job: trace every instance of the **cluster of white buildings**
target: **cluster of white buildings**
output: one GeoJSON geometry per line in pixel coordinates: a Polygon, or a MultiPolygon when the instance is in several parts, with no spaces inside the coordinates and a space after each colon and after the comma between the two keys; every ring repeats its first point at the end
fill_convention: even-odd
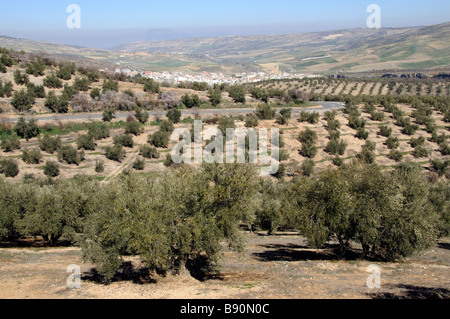
{"type": "Polygon", "coordinates": [[[270,74],[263,72],[241,73],[228,76],[221,73],[215,73],[203,72],[199,74],[187,74],[180,72],[171,72],[167,71],[159,72],[146,71],[142,72],[136,71],[129,68],[117,68],[114,73],[121,73],[127,76],[135,76],[140,75],[146,78],[154,79],[156,81],[169,83],[175,85],[184,82],[188,83],[197,82],[204,82],[210,85],[226,83],[228,84],[247,83],[251,83],[260,82],[265,80],[282,79],[300,79],[305,78],[318,77],[318,75],[295,74],[289,73],[270,74]]]}

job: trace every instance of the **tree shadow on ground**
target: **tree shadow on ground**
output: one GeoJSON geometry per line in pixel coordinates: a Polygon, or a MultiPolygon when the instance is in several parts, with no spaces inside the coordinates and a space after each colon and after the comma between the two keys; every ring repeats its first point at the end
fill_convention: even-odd
{"type": "Polygon", "coordinates": [[[349,250],[342,255],[339,250],[339,245],[335,245],[327,244],[322,250],[310,249],[305,246],[291,244],[283,245],[278,245],[270,244],[268,245],[261,245],[262,248],[269,249],[263,252],[253,253],[253,256],[259,261],[265,262],[282,261],[293,262],[300,261],[333,260],[362,260],[362,254],[356,250],[349,250]]]}
{"type": "MultiPolygon", "coordinates": [[[[111,282],[117,282],[130,281],[134,283],[143,285],[157,282],[155,278],[153,277],[151,272],[148,268],[144,267],[136,267],[130,262],[124,262],[116,273],[111,282]]],[[[85,281],[90,281],[99,284],[105,284],[104,278],[99,274],[95,268],[91,268],[88,272],[83,273],[81,279],[85,281]]]]}
{"type": "Polygon", "coordinates": [[[55,244],[51,245],[50,243],[46,242],[40,237],[34,238],[36,237],[20,237],[22,238],[17,238],[13,240],[4,241],[0,241],[0,248],[45,248],[49,247],[54,248],[64,248],[73,246],[73,242],[69,240],[65,240],[61,239],[56,242],[55,244]]]}
{"type": "Polygon", "coordinates": [[[450,250],[450,244],[448,243],[444,243],[440,242],[442,243],[438,243],[438,247],[442,249],[450,250]]]}
{"type": "Polygon", "coordinates": [[[401,289],[405,290],[404,292],[394,293],[376,293],[366,294],[373,299],[450,299],[450,290],[443,288],[436,288],[422,287],[410,285],[405,285],[401,284],[399,285],[389,286],[393,289],[401,289]]]}

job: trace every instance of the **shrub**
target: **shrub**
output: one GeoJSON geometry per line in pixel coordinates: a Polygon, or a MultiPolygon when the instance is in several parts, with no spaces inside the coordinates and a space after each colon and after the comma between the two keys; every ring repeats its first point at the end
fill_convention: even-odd
{"type": "Polygon", "coordinates": [[[367,164],[373,164],[375,161],[375,153],[368,148],[367,147],[363,147],[361,152],[356,155],[357,159],[367,164]]]}
{"type": "Polygon", "coordinates": [[[3,159],[0,163],[0,173],[5,175],[5,177],[9,177],[13,178],[17,176],[19,173],[19,169],[18,165],[16,161],[12,159],[3,159]]]}
{"type": "Polygon", "coordinates": [[[41,138],[39,140],[39,146],[41,150],[50,154],[52,154],[60,148],[61,148],[61,138],[59,137],[51,137],[50,135],[46,134],[41,138]]]}
{"type": "Polygon", "coordinates": [[[95,172],[98,173],[103,173],[105,169],[104,166],[104,162],[100,160],[97,160],[95,166],[95,172]]]}
{"type": "Polygon", "coordinates": [[[49,88],[58,89],[63,87],[63,83],[62,82],[59,78],[54,75],[48,75],[45,79],[44,77],[43,84],[44,86],[49,88]]]}
{"type": "Polygon", "coordinates": [[[114,145],[116,146],[112,147],[109,146],[105,148],[105,155],[107,159],[115,161],[120,162],[124,159],[126,155],[126,151],[124,149],[122,145],[114,145]]]}
{"type": "Polygon", "coordinates": [[[366,131],[365,128],[359,128],[358,127],[357,132],[355,136],[356,137],[359,139],[363,140],[367,140],[369,136],[369,132],[366,131]]]}
{"type": "Polygon", "coordinates": [[[22,159],[25,163],[30,164],[38,164],[40,163],[42,159],[42,155],[39,149],[36,148],[30,149],[27,148],[23,150],[22,159]]]}
{"type": "Polygon", "coordinates": [[[166,159],[164,161],[164,166],[169,167],[170,167],[174,164],[171,154],[169,154],[171,153],[167,154],[166,159]]]}
{"type": "Polygon", "coordinates": [[[306,157],[312,159],[316,156],[318,152],[318,148],[314,146],[314,144],[306,142],[303,142],[302,145],[302,149],[301,147],[300,154],[304,157],[306,157]]]}
{"type": "Polygon", "coordinates": [[[13,75],[14,76],[14,80],[17,85],[25,85],[29,83],[29,78],[27,74],[26,73],[22,73],[20,70],[16,70],[13,75]]]}
{"type": "Polygon", "coordinates": [[[125,134],[131,134],[137,136],[138,136],[143,133],[144,129],[142,128],[140,123],[136,121],[132,121],[134,122],[130,122],[126,123],[125,128],[125,134]]]}
{"type": "Polygon", "coordinates": [[[158,131],[152,135],[149,135],[148,139],[148,143],[151,145],[155,146],[157,148],[168,148],[169,144],[170,137],[168,132],[158,131]]]}
{"type": "Polygon", "coordinates": [[[92,135],[86,134],[82,135],[79,135],[77,139],[77,145],[78,149],[91,150],[91,151],[95,150],[96,146],[96,144],[92,135]]]}
{"type": "Polygon", "coordinates": [[[307,143],[314,144],[318,141],[318,137],[316,132],[308,128],[306,130],[300,133],[299,137],[299,141],[303,143],[307,143]]]}
{"type": "Polygon", "coordinates": [[[9,138],[2,139],[1,144],[1,148],[2,148],[4,152],[12,152],[15,150],[19,150],[21,147],[20,141],[16,135],[14,135],[9,138]]]}
{"type": "Polygon", "coordinates": [[[421,158],[428,157],[429,154],[427,150],[422,146],[417,146],[412,153],[412,155],[416,158],[421,158]]]}
{"type": "Polygon", "coordinates": [[[201,104],[200,98],[195,94],[191,95],[185,94],[186,95],[182,96],[181,101],[188,109],[199,107],[201,104]]]}
{"type": "Polygon", "coordinates": [[[104,123],[92,123],[88,125],[88,134],[92,136],[95,140],[101,140],[110,137],[110,128],[108,124],[104,123]]]}
{"type": "Polygon", "coordinates": [[[341,157],[337,156],[333,158],[332,162],[335,166],[340,167],[342,166],[344,161],[341,157]]]}
{"type": "Polygon", "coordinates": [[[380,126],[380,130],[379,135],[380,135],[387,138],[391,136],[393,131],[393,129],[385,125],[381,125],[383,126],[380,126]]]}
{"type": "Polygon", "coordinates": [[[337,154],[341,155],[341,156],[345,154],[345,151],[348,145],[345,141],[341,140],[340,141],[336,139],[332,139],[327,145],[324,151],[332,155],[337,155],[337,154]]]}
{"type": "Polygon", "coordinates": [[[222,133],[225,137],[226,135],[226,130],[228,129],[232,129],[236,128],[235,122],[234,119],[233,119],[229,117],[221,117],[218,122],[218,128],[222,133]]]}
{"type": "Polygon", "coordinates": [[[441,154],[444,156],[450,155],[450,147],[447,142],[443,142],[439,144],[441,154]]]}
{"type": "Polygon", "coordinates": [[[14,128],[14,130],[18,136],[27,140],[27,141],[32,138],[37,137],[40,133],[39,128],[37,125],[35,120],[33,119],[27,122],[24,118],[20,118],[18,122],[16,124],[14,128]]]}
{"type": "Polygon", "coordinates": [[[135,113],[135,116],[138,121],[142,124],[148,123],[147,122],[149,118],[149,114],[148,112],[141,109],[137,109],[135,113]]]}
{"type": "Polygon", "coordinates": [[[289,120],[291,119],[292,113],[292,109],[288,108],[283,108],[285,109],[281,109],[280,114],[277,116],[276,121],[278,124],[283,125],[287,125],[289,120]]]}
{"type": "Polygon", "coordinates": [[[438,173],[439,176],[443,176],[447,174],[448,169],[450,166],[450,160],[433,160],[431,163],[431,169],[438,173]]]}
{"type": "Polygon", "coordinates": [[[258,117],[252,114],[252,115],[247,116],[245,120],[245,126],[248,128],[253,128],[257,127],[259,123],[258,121],[258,117]]]}
{"type": "Polygon", "coordinates": [[[310,176],[313,174],[315,165],[316,165],[314,161],[311,159],[306,159],[302,164],[302,172],[304,176],[310,176]]]}
{"type": "Polygon", "coordinates": [[[241,85],[233,85],[229,87],[228,91],[230,98],[232,98],[233,99],[235,103],[240,103],[245,104],[246,102],[246,90],[245,86],[241,85]]]}
{"type": "Polygon", "coordinates": [[[59,164],[55,162],[51,161],[47,161],[44,167],[44,174],[49,177],[53,178],[59,176],[60,173],[59,164]]]}
{"type": "Polygon", "coordinates": [[[143,156],[144,158],[151,159],[156,159],[160,158],[160,154],[157,150],[157,149],[148,145],[144,145],[140,147],[140,150],[139,155],[143,156]]]}
{"type": "MultiPolygon", "coordinates": [[[[299,122],[307,122],[311,124],[317,124],[320,118],[320,114],[317,112],[310,112],[302,111],[300,114],[299,122]]],[[[336,121],[335,123],[333,120],[333,124],[339,123],[339,127],[340,125],[340,123],[336,121]]],[[[338,128],[337,126],[333,128],[338,128]]]]}
{"type": "Polygon", "coordinates": [[[376,121],[380,122],[384,121],[385,117],[385,114],[382,112],[373,112],[372,114],[371,112],[371,117],[372,121],[376,121]]]}
{"type": "Polygon", "coordinates": [[[82,162],[83,158],[82,153],[77,151],[77,149],[73,147],[69,146],[62,146],[58,151],[58,160],[61,162],[65,162],[70,165],[73,164],[79,165],[82,162]]]}
{"type": "Polygon", "coordinates": [[[121,135],[116,135],[114,138],[114,145],[120,145],[127,148],[132,148],[134,147],[134,143],[133,138],[131,135],[127,134],[119,134],[121,135]]]}
{"type": "Polygon", "coordinates": [[[172,109],[168,111],[166,115],[169,121],[170,121],[175,124],[177,124],[180,122],[182,114],[180,110],[176,109],[172,109]]]}
{"type": "Polygon", "coordinates": [[[414,148],[418,147],[419,146],[423,146],[425,142],[425,138],[422,136],[418,138],[412,138],[410,142],[410,145],[414,148]]]}
{"type": "Polygon", "coordinates": [[[101,90],[98,88],[93,88],[90,93],[90,97],[95,100],[99,100],[101,97],[101,90]]]}
{"type": "Polygon", "coordinates": [[[21,112],[27,111],[31,109],[35,101],[33,95],[28,92],[24,90],[20,90],[22,91],[14,92],[11,102],[11,105],[16,109],[21,112]]]}
{"type": "Polygon", "coordinates": [[[170,133],[172,133],[174,130],[175,129],[173,123],[170,121],[162,121],[160,124],[160,131],[170,133]]]}
{"type": "Polygon", "coordinates": [[[257,108],[256,114],[259,119],[264,120],[271,120],[275,117],[276,111],[271,105],[267,104],[259,104],[257,108]]]}
{"type": "Polygon", "coordinates": [[[115,120],[115,110],[111,109],[106,109],[108,110],[104,110],[102,114],[102,121],[105,122],[111,122],[114,118],[115,120]]]}
{"type": "Polygon", "coordinates": [[[400,142],[398,138],[396,137],[392,137],[392,136],[388,138],[385,143],[387,147],[391,150],[396,149],[400,146],[400,142]]]}
{"type": "Polygon", "coordinates": [[[388,155],[388,158],[397,162],[398,162],[402,161],[403,157],[403,155],[400,151],[392,149],[388,155]]]}
{"type": "Polygon", "coordinates": [[[419,130],[419,126],[417,125],[408,124],[406,125],[405,125],[402,131],[404,134],[409,135],[413,135],[419,130]]]}
{"type": "Polygon", "coordinates": [[[138,158],[133,164],[133,169],[140,171],[144,170],[145,168],[145,160],[140,158],[138,158]]]}

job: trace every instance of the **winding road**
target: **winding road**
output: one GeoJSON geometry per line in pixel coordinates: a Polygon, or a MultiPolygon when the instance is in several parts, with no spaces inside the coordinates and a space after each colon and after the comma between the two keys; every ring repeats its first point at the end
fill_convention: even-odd
{"type": "MultiPolygon", "coordinates": [[[[24,118],[28,120],[33,119],[46,122],[55,121],[79,121],[102,120],[102,113],[74,113],[75,114],[31,115],[25,115],[24,118]]],[[[202,115],[227,114],[241,114],[256,113],[256,108],[230,108],[228,109],[213,109],[181,110],[183,116],[194,115],[198,114],[202,115]]],[[[298,107],[292,108],[293,113],[300,113],[301,111],[318,112],[322,113],[328,111],[344,108],[345,104],[340,102],[313,102],[317,106],[309,107],[298,107]]],[[[12,115],[14,116],[4,116],[2,119],[6,122],[16,123],[22,116],[12,115]]],[[[115,114],[116,119],[125,119],[129,116],[134,114],[134,112],[120,112],[115,114]]],[[[168,112],[164,111],[150,111],[149,116],[159,116],[163,117],[168,112]]]]}

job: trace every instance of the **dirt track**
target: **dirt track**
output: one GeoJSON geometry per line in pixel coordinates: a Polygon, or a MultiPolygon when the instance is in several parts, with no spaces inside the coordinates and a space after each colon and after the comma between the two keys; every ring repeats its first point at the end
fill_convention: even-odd
{"type": "Polygon", "coordinates": [[[275,299],[332,298],[450,298],[450,239],[442,240],[437,247],[399,263],[380,263],[360,260],[358,256],[349,260],[339,260],[333,252],[332,246],[320,251],[307,249],[304,240],[297,236],[268,236],[248,235],[247,252],[243,255],[225,250],[219,274],[212,276],[203,282],[190,277],[162,277],[144,276],[141,270],[129,271],[128,275],[108,286],[102,285],[92,280],[91,265],[81,262],[79,248],[0,248],[0,298],[128,298],[208,299],[223,298],[264,298],[275,299]],[[80,265],[83,275],[81,290],[69,290],[66,285],[67,276],[66,269],[71,263],[80,265]],[[369,289],[366,285],[368,276],[367,267],[372,264],[379,266],[381,270],[381,289],[369,289]]]}

